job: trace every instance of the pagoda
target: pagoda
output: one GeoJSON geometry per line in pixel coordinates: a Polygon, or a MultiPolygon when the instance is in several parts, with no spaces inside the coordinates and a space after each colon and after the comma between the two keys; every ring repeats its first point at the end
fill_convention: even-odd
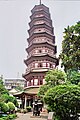
{"type": "Polygon", "coordinates": [[[26,59],[25,58],[24,62],[27,67],[25,74],[23,74],[23,76],[26,80],[26,89],[31,88],[38,88],[42,85],[45,84],[45,76],[47,71],[53,69],[57,68],[56,67],[59,63],[59,61],[57,57],[56,58],[57,49],[57,45],[56,47],[55,42],[54,27],[52,26],[52,22],[51,17],[49,12],[49,8],[42,4],[41,5],[41,0],[39,5],[35,5],[33,9],[31,11],[32,15],[31,13],[29,25],[30,29],[28,30],[29,36],[28,40],[27,38],[28,46],[26,49],[26,51],[28,55],[26,59]]]}

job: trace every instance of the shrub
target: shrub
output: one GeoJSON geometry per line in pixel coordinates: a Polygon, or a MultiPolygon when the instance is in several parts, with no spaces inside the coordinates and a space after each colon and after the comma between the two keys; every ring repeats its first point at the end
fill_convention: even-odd
{"type": "Polygon", "coordinates": [[[2,118],[0,118],[0,120],[5,120],[2,118]]]}
{"type": "Polygon", "coordinates": [[[15,110],[15,105],[11,102],[9,102],[7,103],[9,107],[9,111],[11,112],[15,110]]]}
{"type": "Polygon", "coordinates": [[[9,111],[9,107],[6,103],[2,102],[1,105],[1,111],[5,113],[7,113],[9,111]]]}
{"type": "Polygon", "coordinates": [[[8,99],[8,101],[14,103],[15,106],[18,107],[18,103],[15,97],[13,96],[9,96],[8,99]]]}
{"type": "Polygon", "coordinates": [[[15,114],[11,114],[7,116],[5,120],[12,120],[16,118],[18,116],[15,114]]]}

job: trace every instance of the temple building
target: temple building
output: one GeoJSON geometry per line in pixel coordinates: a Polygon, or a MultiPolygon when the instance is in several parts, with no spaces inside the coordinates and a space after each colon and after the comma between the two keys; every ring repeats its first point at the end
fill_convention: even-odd
{"type": "Polygon", "coordinates": [[[27,100],[28,103],[26,103],[25,104],[26,107],[26,104],[30,105],[29,99],[32,103],[33,101],[33,100],[37,94],[38,90],[41,85],[45,84],[45,76],[47,71],[51,69],[55,69],[59,62],[58,58],[56,57],[57,49],[57,45],[56,47],[55,42],[54,27],[52,26],[52,22],[51,17],[49,12],[49,8],[42,4],[41,5],[41,0],[39,5],[35,5],[33,9],[31,11],[32,15],[31,13],[29,25],[30,29],[28,30],[29,36],[29,38],[27,40],[28,44],[28,48],[26,48],[26,51],[28,54],[27,58],[24,62],[27,68],[26,67],[26,71],[23,75],[23,79],[24,77],[26,81],[25,89],[25,93],[23,94],[27,97],[25,97],[25,101],[27,100]]]}

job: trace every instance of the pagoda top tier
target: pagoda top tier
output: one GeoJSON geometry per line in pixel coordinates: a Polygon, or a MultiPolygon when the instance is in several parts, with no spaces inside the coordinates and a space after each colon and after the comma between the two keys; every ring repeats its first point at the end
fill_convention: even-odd
{"type": "Polygon", "coordinates": [[[34,7],[31,11],[33,14],[35,11],[39,11],[43,10],[47,12],[49,12],[49,8],[44,5],[40,3],[39,5],[35,5],[34,7]]]}

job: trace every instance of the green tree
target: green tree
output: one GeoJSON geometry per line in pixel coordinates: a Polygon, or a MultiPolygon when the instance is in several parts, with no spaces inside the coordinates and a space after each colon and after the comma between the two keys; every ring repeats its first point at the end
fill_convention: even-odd
{"type": "Polygon", "coordinates": [[[9,96],[8,98],[8,102],[10,102],[14,103],[15,106],[18,107],[18,103],[16,98],[13,96],[9,96]]]}
{"type": "Polygon", "coordinates": [[[39,95],[42,99],[43,101],[43,98],[48,89],[49,89],[57,85],[62,84],[66,82],[66,76],[65,72],[64,72],[60,70],[54,69],[55,70],[51,70],[46,73],[45,80],[46,84],[41,86],[39,89],[38,93],[38,97],[39,95]]]}
{"type": "Polygon", "coordinates": [[[3,82],[1,78],[0,81],[0,103],[3,104],[3,102],[6,103],[11,102],[15,104],[15,106],[18,106],[18,103],[15,97],[14,96],[10,96],[9,93],[8,89],[7,91],[6,89],[4,85],[3,86],[3,82]]]}
{"type": "Polygon", "coordinates": [[[52,70],[48,71],[45,77],[46,84],[50,85],[51,86],[49,87],[54,86],[61,84],[64,84],[62,83],[66,82],[66,76],[65,72],[62,71],[57,69],[52,70]]]}
{"type": "Polygon", "coordinates": [[[78,113],[80,113],[80,87],[76,85],[57,85],[59,86],[55,86],[54,88],[49,89],[46,93],[44,97],[45,103],[49,105],[48,106],[52,109],[50,110],[54,111],[57,116],[59,116],[60,120],[72,120],[71,115],[73,116],[73,120],[77,120],[78,113]]]}
{"type": "Polygon", "coordinates": [[[9,105],[8,107],[7,103],[1,102],[0,104],[1,110],[2,112],[7,113],[9,110],[9,105]]]}
{"type": "Polygon", "coordinates": [[[0,102],[3,102],[5,99],[4,100],[2,96],[4,95],[2,94],[6,94],[6,96],[10,94],[9,93],[8,90],[6,90],[3,84],[3,82],[1,78],[0,81],[0,102]]]}
{"type": "Polygon", "coordinates": [[[39,88],[38,95],[43,101],[43,98],[48,89],[50,88],[49,85],[45,84],[46,85],[43,85],[39,88]]]}
{"type": "Polygon", "coordinates": [[[74,69],[79,70],[80,68],[80,22],[77,22],[76,24],[70,27],[69,25],[66,29],[65,27],[64,34],[64,38],[62,44],[62,54],[61,52],[60,57],[62,61],[62,67],[64,67],[64,69],[66,72],[70,69],[74,69]]]}
{"type": "Polygon", "coordinates": [[[9,98],[9,95],[7,94],[2,94],[1,97],[1,101],[7,103],[9,98]]]}
{"type": "Polygon", "coordinates": [[[5,85],[4,87],[3,82],[1,78],[0,81],[0,94],[9,94],[8,90],[6,90],[5,85]]]}
{"type": "Polygon", "coordinates": [[[80,81],[80,72],[73,70],[68,70],[67,75],[67,81],[71,82],[73,84],[79,85],[78,84],[80,81]]]}

